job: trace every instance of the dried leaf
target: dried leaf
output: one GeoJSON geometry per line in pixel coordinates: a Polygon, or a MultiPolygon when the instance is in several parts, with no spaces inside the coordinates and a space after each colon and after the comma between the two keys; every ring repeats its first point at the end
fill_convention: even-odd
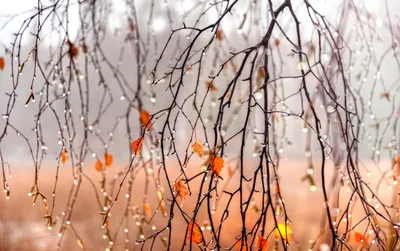
{"type": "Polygon", "coordinates": [[[381,93],[380,95],[380,99],[386,98],[384,99],[386,99],[390,102],[391,101],[390,97],[390,93],[386,91],[386,92],[381,93]]]}
{"type": "Polygon", "coordinates": [[[142,136],[139,136],[136,140],[131,143],[131,146],[132,150],[136,156],[139,156],[140,154],[143,143],[143,141],[144,141],[142,136]]]}
{"type": "Polygon", "coordinates": [[[210,88],[211,91],[216,91],[219,89],[217,88],[216,87],[213,83],[212,81],[208,80],[209,81],[205,81],[205,85],[210,88]]]}
{"type": "Polygon", "coordinates": [[[279,39],[275,39],[274,44],[276,44],[274,45],[278,47],[280,44],[280,40],[279,39]]]}
{"type": "Polygon", "coordinates": [[[203,241],[203,237],[202,232],[197,221],[194,222],[194,224],[192,220],[188,225],[187,238],[187,240],[190,240],[198,244],[199,244],[203,241]]]}
{"type": "Polygon", "coordinates": [[[289,242],[290,242],[292,231],[290,225],[282,223],[279,223],[277,229],[275,229],[275,233],[278,238],[280,238],[281,237],[289,242]]]}
{"type": "Polygon", "coordinates": [[[87,54],[88,51],[88,47],[86,43],[83,43],[82,46],[82,50],[84,54],[87,54]]]}
{"type": "Polygon", "coordinates": [[[61,153],[60,157],[61,159],[61,163],[64,165],[68,159],[68,154],[67,150],[65,150],[61,153]]]}
{"type": "Polygon", "coordinates": [[[77,57],[79,53],[79,49],[76,45],[72,44],[70,51],[70,56],[71,54],[73,58],[76,58],[77,57]]]}
{"type": "Polygon", "coordinates": [[[78,239],[77,241],[77,245],[78,244],[80,248],[84,249],[84,245],[82,240],[78,239]]]}
{"type": "Polygon", "coordinates": [[[223,167],[224,163],[224,159],[222,157],[218,156],[211,155],[210,161],[211,165],[211,169],[217,177],[218,177],[223,167]]]}
{"type": "Polygon", "coordinates": [[[268,250],[268,246],[269,246],[267,238],[264,236],[259,235],[257,238],[256,245],[256,249],[259,250],[266,251],[268,250]]]}
{"type": "Polygon", "coordinates": [[[232,62],[231,61],[232,70],[235,74],[237,72],[237,68],[236,64],[235,64],[232,62]]]}
{"type": "Polygon", "coordinates": [[[265,77],[266,76],[264,68],[259,68],[257,72],[257,79],[263,80],[265,77]]]}
{"type": "Polygon", "coordinates": [[[273,115],[276,122],[279,123],[280,121],[280,119],[277,113],[275,112],[274,111],[273,115]]]}
{"type": "Polygon", "coordinates": [[[218,29],[216,32],[216,38],[221,41],[223,40],[223,33],[221,29],[218,29]]]}
{"type": "Polygon", "coordinates": [[[150,113],[146,110],[142,110],[140,114],[141,125],[146,126],[146,129],[149,130],[152,124],[151,125],[150,118],[150,113]]]}
{"type": "Polygon", "coordinates": [[[97,160],[94,167],[95,167],[96,170],[100,172],[102,171],[104,165],[103,162],[99,159],[97,159],[97,160]]]}
{"type": "Polygon", "coordinates": [[[31,89],[30,94],[28,98],[25,103],[25,106],[27,106],[31,99],[34,100],[35,100],[34,95],[32,90],[31,89]]]}
{"type": "Polygon", "coordinates": [[[183,182],[184,181],[180,180],[174,184],[174,190],[176,194],[176,196],[181,198],[182,201],[187,197],[189,193],[188,188],[183,182]]]}
{"type": "Polygon", "coordinates": [[[399,168],[400,166],[400,155],[397,155],[396,161],[398,166],[399,168]]]}
{"type": "Polygon", "coordinates": [[[248,250],[247,245],[247,241],[245,240],[244,242],[241,238],[240,240],[236,242],[235,247],[237,250],[242,251],[246,251],[248,250]]]}
{"type": "Polygon", "coordinates": [[[275,193],[280,193],[281,191],[280,190],[280,186],[277,184],[275,187],[275,193]]]}
{"type": "Polygon", "coordinates": [[[196,140],[192,145],[192,151],[200,157],[204,156],[203,155],[203,148],[201,140],[197,139],[196,140]]]}
{"type": "Polygon", "coordinates": [[[150,204],[151,203],[145,202],[143,204],[143,210],[148,217],[150,218],[152,215],[151,210],[152,212],[150,204]]]}
{"type": "Polygon", "coordinates": [[[107,167],[111,167],[111,166],[113,162],[113,155],[109,153],[106,152],[104,155],[105,160],[105,164],[107,167]]]}
{"type": "Polygon", "coordinates": [[[135,29],[135,24],[134,24],[132,19],[130,18],[128,18],[128,24],[130,32],[133,32],[135,29]]]}
{"type": "Polygon", "coordinates": [[[160,236],[160,238],[163,244],[164,248],[167,248],[168,246],[168,238],[163,236],[160,236]]]}
{"type": "Polygon", "coordinates": [[[0,70],[2,70],[3,71],[5,67],[5,61],[4,57],[0,57],[0,70]]]}
{"type": "Polygon", "coordinates": [[[69,48],[68,55],[72,58],[76,58],[78,56],[79,52],[79,48],[73,43],[72,44],[69,40],[66,42],[69,46],[69,48]]]}
{"type": "Polygon", "coordinates": [[[19,73],[22,73],[25,63],[24,61],[20,66],[19,69],[19,73]]]}
{"type": "Polygon", "coordinates": [[[368,245],[368,237],[367,237],[364,235],[358,232],[355,232],[354,238],[355,236],[355,241],[359,244],[368,245]]]}
{"type": "Polygon", "coordinates": [[[166,210],[164,200],[163,202],[163,197],[162,186],[161,189],[157,191],[157,196],[159,200],[159,206],[162,212],[163,216],[167,216],[168,215],[166,210]]]}

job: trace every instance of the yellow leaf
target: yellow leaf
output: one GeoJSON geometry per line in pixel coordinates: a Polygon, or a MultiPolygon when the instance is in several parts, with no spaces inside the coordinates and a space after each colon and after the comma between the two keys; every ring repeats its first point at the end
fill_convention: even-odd
{"type": "Polygon", "coordinates": [[[281,237],[289,242],[290,242],[292,231],[290,225],[282,223],[280,223],[279,222],[278,227],[275,231],[276,236],[279,238],[280,238],[280,236],[283,236],[281,237]]]}

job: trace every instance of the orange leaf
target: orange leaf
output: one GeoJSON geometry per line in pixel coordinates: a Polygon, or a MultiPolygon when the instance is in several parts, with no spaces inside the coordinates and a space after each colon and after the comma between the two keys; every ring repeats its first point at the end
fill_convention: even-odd
{"type": "Polygon", "coordinates": [[[240,240],[236,242],[235,247],[237,250],[242,251],[246,251],[248,250],[247,245],[247,241],[242,241],[242,239],[240,239],[240,240]]]}
{"type": "Polygon", "coordinates": [[[203,240],[202,232],[197,221],[194,222],[194,225],[192,220],[188,225],[187,239],[192,241],[198,244],[200,244],[203,240]]]}
{"type": "Polygon", "coordinates": [[[99,159],[98,158],[95,164],[95,169],[100,172],[102,171],[104,165],[102,161],[99,159]]]}
{"type": "Polygon", "coordinates": [[[221,29],[218,29],[216,32],[216,38],[221,41],[223,40],[223,34],[221,29]]]}
{"type": "Polygon", "coordinates": [[[355,241],[360,244],[367,245],[368,245],[368,238],[364,235],[358,232],[355,232],[355,241]]]}
{"type": "Polygon", "coordinates": [[[4,57],[0,57],[0,70],[4,70],[5,65],[5,61],[4,57]]]}
{"type": "Polygon", "coordinates": [[[398,166],[399,168],[400,166],[400,155],[397,155],[396,161],[398,166]]]}
{"type": "Polygon", "coordinates": [[[236,64],[235,64],[232,62],[231,61],[232,70],[235,74],[237,72],[237,68],[236,64]]]}
{"type": "Polygon", "coordinates": [[[275,119],[275,120],[278,124],[280,121],[280,119],[277,113],[275,112],[274,111],[273,115],[275,119]]]}
{"type": "Polygon", "coordinates": [[[274,46],[279,46],[280,44],[280,40],[279,39],[275,39],[274,44],[276,45],[274,46]]]}
{"type": "Polygon", "coordinates": [[[228,166],[228,175],[230,178],[233,174],[233,171],[231,167],[232,166],[228,166]]]}
{"type": "Polygon", "coordinates": [[[150,204],[148,202],[144,202],[143,205],[143,209],[146,215],[150,218],[152,214],[151,211],[152,211],[151,208],[150,204]]]}
{"type": "Polygon", "coordinates": [[[260,235],[260,236],[257,237],[256,245],[256,249],[258,250],[267,251],[268,249],[268,245],[269,247],[268,241],[266,237],[260,235]]]}
{"type": "Polygon", "coordinates": [[[61,159],[61,163],[64,165],[68,159],[68,154],[67,150],[65,150],[61,153],[60,157],[61,159]]]}
{"type": "Polygon", "coordinates": [[[107,167],[111,167],[113,160],[113,155],[109,153],[106,152],[104,155],[105,160],[105,164],[107,167]]]}
{"type": "Polygon", "coordinates": [[[210,161],[211,163],[211,168],[215,175],[218,177],[223,167],[224,163],[224,159],[222,157],[218,156],[211,155],[210,161]]]}
{"type": "Polygon", "coordinates": [[[150,113],[146,110],[142,110],[140,114],[141,124],[146,127],[147,130],[150,129],[151,125],[150,118],[150,113]]]}
{"type": "Polygon", "coordinates": [[[218,90],[214,84],[213,85],[212,81],[209,80],[205,82],[206,86],[210,88],[211,91],[217,91],[218,90]]]}
{"type": "Polygon", "coordinates": [[[182,201],[183,200],[187,197],[189,193],[188,188],[183,182],[184,181],[180,180],[174,184],[174,189],[177,197],[180,197],[182,201]]]}
{"type": "Polygon", "coordinates": [[[201,140],[197,139],[196,140],[192,145],[192,151],[198,155],[200,157],[204,156],[203,155],[203,149],[201,140]]]}
{"type": "Polygon", "coordinates": [[[275,186],[275,191],[276,193],[280,193],[281,191],[280,190],[280,186],[278,185],[275,186]]]}
{"type": "Polygon", "coordinates": [[[143,140],[144,141],[142,136],[139,136],[136,140],[131,143],[131,146],[132,150],[136,156],[139,156],[140,154],[141,149],[143,144],[143,140]]]}

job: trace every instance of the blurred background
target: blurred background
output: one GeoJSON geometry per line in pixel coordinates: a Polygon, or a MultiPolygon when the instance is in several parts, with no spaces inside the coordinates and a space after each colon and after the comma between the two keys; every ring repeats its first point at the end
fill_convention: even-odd
{"type": "MultiPolygon", "coordinates": [[[[118,250],[159,250],[163,248],[165,233],[155,242],[157,248],[135,242],[164,227],[169,219],[157,210],[158,194],[162,190],[168,213],[173,195],[167,186],[181,175],[181,163],[192,141],[197,138],[211,146],[218,143],[213,134],[218,118],[221,97],[243,61],[243,54],[228,60],[233,54],[260,43],[272,21],[268,1],[238,1],[220,23],[223,39],[213,39],[216,30],[209,29],[197,37],[195,31],[176,30],[184,26],[203,28],[216,22],[232,1],[157,0],[147,1],[57,1],[16,0],[0,2],[0,55],[5,61],[4,69],[0,72],[1,154],[5,195],[0,197],[0,250],[56,250],[62,233],[61,250],[91,250],[109,249],[118,250]],[[143,108],[152,115],[152,126],[142,152],[142,159],[134,161],[134,168],[128,170],[132,159],[130,143],[144,132],[139,118],[143,108]],[[107,192],[114,196],[125,173],[130,173],[122,185],[121,196],[112,209],[108,230],[102,228],[104,203],[107,192]],[[43,202],[40,198],[32,206],[32,186],[46,197],[56,224],[49,228],[43,216],[43,202]],[[106,150],[114,156],[113,166],[98,172],[93,166],[106,150]],[[187,63],[183,77],[178,70],[170,74],[190,44],[194,47],[187,63]],[[144,210],[142,204],[148,200],[155,214],[148,223],[143,220],[144,210]],[[64,146],[70,152],[69,161],[61,166],[59,158],[64,146]],[[68,55],[69,43],[78,46],[79,52],[73,61],[68,55]],[[165,156],[170,157],[163,163],[158,139],[166,142],[165,156]],[[205,83],[218,73],[214,81],[216,91],[209,91],[205,83]],[[159,134],[168,121],[172,133],[159,134]],[[171,118],[165,112],[175,101],[179,104],[170,110],[171,118]],[[182,89],[175,98],[174,93],[182,80],[182,89]],[[72,224],[68,224],[65,215],[70,213],[72,224]],[[203,109],[198,113],[192,102],[203,109]],[[165,177],[162,164],[171,178],[165,177]],[[201,124],[192,125],[200,116],[201,124]],[[176,146],[171,150],[172,136],[176,146]],[[72,211],[70,203],[76,199],[72,211]]],[[[356,155],[358,172],[378,197],[369,195],[365,198],[378,210],[390,209],[397,200],[392,197],[397,191],[396,174],[393,170],[398,153],[400,133],[399,70],[398,55],[399,11],[396,0],[375,1],[371,0],[318,0],[308,1],[319,14],[325,17],[327,29],[322,29],[310,20],[318,20],[304,1],[293,0],[292,4],[300,24],[303,50],[311,62],[299,62],[292,40],[297,44],[296,26],[288,9],[284,10],[271,36],[271,49],[257,52],[270,55],[271,83],[266,97],[261,91],[254,91],[254,100],[268,100],[273,125],[270,129],[272,157],[279,186],[293,231],[293,242],[289,250],[322,250],[321,245],[330,240],[319,236],[325,227],[325,206],[321,187],[322,177],[326,177],[332,216],[340,218],[354,191],[349,176],[347,156],[356,155]],[[314,71],[321,77],[323,65],[328,73],[327,80],[337,96],[335,102],[320,93],[323,85],[311,73],[306,76],[316,112],[320,115],[321,136],[315,135],[314,121],[310,114],[309,125],[299,115],[308,109],[308,103],[303,92],[300,69],[308,70],[319,59],[322,66],[314,71]],[[359,131],[357,149],[349,153],[338,121],[352,112],[358,115],[351,118],[350,124],[359,131]],[[322,174],[321,151],[326,153],[325,170],[322,174]],[[306,174],[313,174],[313,182],[303,178],[306,174]],[[348,114],[335,104],[349,107],[348,114]],[[319,143],[321,137],[327,148],[321,149],[319,143]],[[325,34],[322,42],[318,40],[318,33],[325,34]],[[341,56],[342,66],[337,63],[337,54],[341,56]]],[[[250,123],[246,126],[248,83],[243,79],[251,72],[248,61],[233,94],[233,104],[225,110],[225,116],[218,133],[227,141],[224,151],[225,164],[219,189],[232,192],[238,187],[240,176],[238,166],[242,137],[236,135],[243,127],[247,133],[244,149],[245,176],[251,178],[259,164],[265,120],[263,110],[255,107],[250,114],[250,123]]],[[[240,203],[236,197],[230,207],[230,214],[221,235],[221,247],[231,249],[240,234],[240,225],[234,219],[240,217],[240,203]]],[[[174,213],[171,250],[182,249],[187,221],[180,214],[174,213]]],[[[200,172],[206,158],[192,156],[185,170],[187,177],[194,177],[200,172]]],[[[196,204],[200,181],[193,179],[193,194],[186,199],[182,207],[192,214],[196,204]]],[[[249,226],[253,225],[260,213],[256,208],[263,197],[257,194],[247,217],[249,226]]],[[[219,221],[229,200],[225,194],[216,202],[214,221],[219,221]]],[[[202,208],[197,216],[206,236],[211,236],[206,208],[202,208]]],[[[364,206],[355,198],[352,221],[357,222],[365,217],[364,206]]],[[[363,233],[369,226],[365,221],[354,227],[363,233]]],[[[355,249],[363,247],[351,237],[348,245],[355,249]]],[[[285,1],[271,1],[275,9],[285,1]]],[[[264,63],[261,56],[256,60],[257,68],[264,63]]],[[[382,229],[391,227],[389,223],[380,222],[382,229]]],[[[276,238],[271,234],[270,250],[276,238]]],[[[370,250],[380,250],[371,244],[370,250]]],[[[274,222],[270,214],[268,220],[274,222]]]]}

